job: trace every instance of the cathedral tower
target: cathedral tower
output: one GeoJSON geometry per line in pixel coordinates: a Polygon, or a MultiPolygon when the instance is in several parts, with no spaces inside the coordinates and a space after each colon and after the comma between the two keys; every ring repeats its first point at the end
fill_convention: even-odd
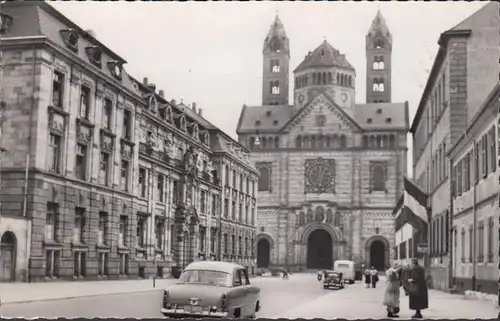
{"type": "Polygon", "coordinates": [[[262,105],[288,105],[289,89],[289,69],[290,53],[289,40],[287,36],[283,25],[277,15],[264,42],[263,53],[263,80],[262,105]]]}
{"type": "Polygon", "coordinates": [[[366,103],[377,103],[382,102],[387,103],[391,102],[391,74],[392,36],[380,11],[378,11],[376,16],[366,37],[366,56],[367,60],[366,99],[366,103]]]}

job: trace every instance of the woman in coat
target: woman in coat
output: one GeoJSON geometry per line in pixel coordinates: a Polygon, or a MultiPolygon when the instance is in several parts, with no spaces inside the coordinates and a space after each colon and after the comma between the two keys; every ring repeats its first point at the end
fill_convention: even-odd
{"type": "Polygon", "coordinates": [[[390,318],[394,317],[398,317],[400,300],[400,296],[401,276],[401,270],[398,264],[396,262],[386,273],[386,290],[385,290],[383,303],[387,308],[387,317],[390,318]]]}
{"type": "Polygon", "coordinates": [[[364,271],[365,280],[366,288],[370,288],[371,282],[371,273],[370,269],[366,268],[364,271]]]}
{"type": "Polygon", "coordinates": [[[378,272],[373,266],[370,272],[371,276],[371,286],[372,288],[376,288],[376,284],[377,284],[379,280],[378,272]]]}
{"type": "Polygon", "coordinates": [[[407,289],[404,290],[409,296],[409,308],[416,311],[412,318],[422,318],[421,310],[428,309],[428,292],[425,275],[425,271],[418,263],[418,259],[412,259],[412,266],[410,274],[410,278],[408,281],[407,289]]]}

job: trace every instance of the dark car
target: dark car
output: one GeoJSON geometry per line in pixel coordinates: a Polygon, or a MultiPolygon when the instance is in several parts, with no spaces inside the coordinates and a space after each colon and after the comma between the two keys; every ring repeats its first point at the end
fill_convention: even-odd
{"type": "Polygon", "coordinates": [[[323,280],[323,288],[325,289],[334,288],[338,289],[342,289],[346,286],[344,286],[344,281],[342,277],[342,273],[341,272],[329,271],[325,271],[325,276],[323,280]]]}

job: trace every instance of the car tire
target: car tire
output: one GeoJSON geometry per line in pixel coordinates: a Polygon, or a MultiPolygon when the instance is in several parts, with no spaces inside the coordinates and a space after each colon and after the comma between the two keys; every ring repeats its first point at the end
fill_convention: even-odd
{"type": "Polygon", "coordinates": [[[326,290],[328,287],[327,286],[323,286],[324,289],[326,290]]]}

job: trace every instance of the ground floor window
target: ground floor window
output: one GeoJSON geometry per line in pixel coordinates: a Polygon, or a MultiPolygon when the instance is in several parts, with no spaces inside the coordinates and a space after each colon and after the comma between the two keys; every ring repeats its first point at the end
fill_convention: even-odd
{"type": "Polygon", "coordinates": [[[119,256],[119,275],[122,276],[128,275],[128,261],[129,257],[128,254],[124,253],[120,253],[119,256]]]}
{"type": "Polygon", "coordinates": [[[85,252],[81,252],[77,251],[79,252],[74,252],[74,277],[78,278],[85,277],[86,263],[86,254],[85,252]]]}
{"type": "Polygon", "coordinates": [[[101,276],[107,276],[108,274],[108,265],[109,253],[104,252],[100,252],[99,254],[98,252],[98,275],[101,276]]]}
{"type": "Polygon", "coordinates": [[[46,253],[46,277],[53,278],[58,278],[59,276],[60,260],[60,250],[47,250],[46,253]]]}

